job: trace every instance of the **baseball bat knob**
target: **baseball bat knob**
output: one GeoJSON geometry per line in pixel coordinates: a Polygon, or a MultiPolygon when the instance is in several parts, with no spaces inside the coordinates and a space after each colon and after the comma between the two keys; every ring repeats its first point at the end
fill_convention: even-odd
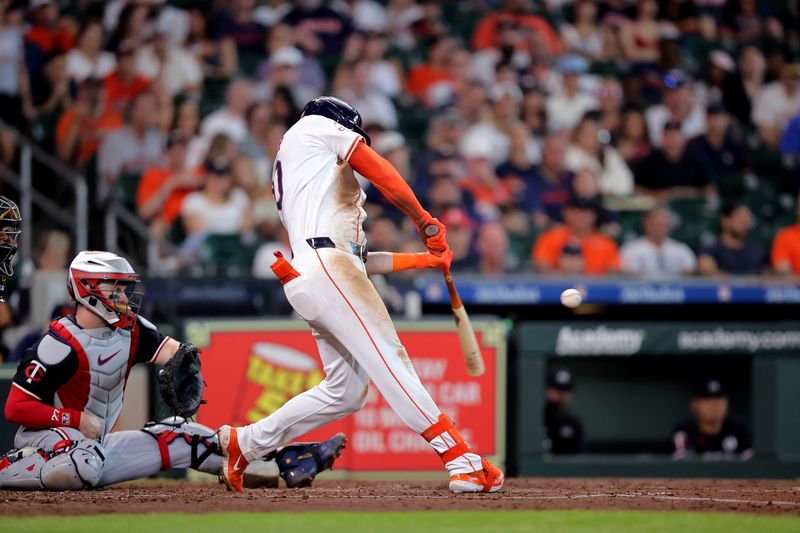
{"type": "Polygon", "coordinates": [[[438,234],[439,232],[439,227],[433,224],[427,225],[424,231],[426,236],[428,237],[432,237],[438,234]]]}

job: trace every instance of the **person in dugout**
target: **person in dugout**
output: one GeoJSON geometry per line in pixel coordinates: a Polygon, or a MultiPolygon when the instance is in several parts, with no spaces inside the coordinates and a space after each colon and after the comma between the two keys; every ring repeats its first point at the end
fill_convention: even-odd
{"type": "Polygon", "coordinates": [[[543,448],[553,454],[575,454],[585,451],[583,423],[580,418],[571,412],[567,407],[573,396],[572,392],[574,384],[571,372],[563,368],[556,368],[548,374],[546,382],[544,419],[546,430],[546,437],[543,448]]]}
{"type": "Polygon", "coordinates": [[[677,426],[671,434],[674,448],[673,455],[675,459],[697,456],[706,459],[749,459],[753,455],[751,435],[743,425],[728,417],[728,394],[722,382],[714,377],[698,382],[694,388],[690,405],[693,417],[677,426]]]}

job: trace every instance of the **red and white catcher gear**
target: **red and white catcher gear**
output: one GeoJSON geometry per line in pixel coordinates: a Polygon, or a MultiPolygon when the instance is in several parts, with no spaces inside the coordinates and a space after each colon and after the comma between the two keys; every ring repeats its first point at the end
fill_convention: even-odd
{"type": "Polygon", "coordinates": [[[454,493],[479,492],[496,492],[501,489],[504,481],[504,474],[490,463],[475,453],[457,429],[454,422],[445,414],[441,414],[438,421],[423,432],[422,436],[427,440],[439,455],[450,475],[449,489],[454,493]]]}
{"type": "Polygon", "coordinates": [[[116,327],[126,329],[132,328],[142,300],[141,279],[127,260],[113,253],[102,251],[81,251],[70,264],[67,281],[67,289],[70,295],[76,302],[85,306],[107,323],[116,327]]]}

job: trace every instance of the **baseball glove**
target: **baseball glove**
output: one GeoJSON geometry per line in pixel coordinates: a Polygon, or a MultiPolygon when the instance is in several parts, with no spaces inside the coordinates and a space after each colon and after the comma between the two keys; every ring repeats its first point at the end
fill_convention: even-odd
{"type": "Polygon", "coordinates": [[[185,418],[194,415],[201,405],[204,385],[200,369],[199,349],[189,343],[182,343],[174,355],[159,372],[158,377],[159,391],[165,403],[177,415],[185,418]]]}

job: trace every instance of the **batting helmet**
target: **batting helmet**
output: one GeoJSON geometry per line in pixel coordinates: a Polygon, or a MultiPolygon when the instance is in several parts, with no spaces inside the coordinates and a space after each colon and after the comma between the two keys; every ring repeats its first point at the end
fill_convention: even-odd
{"type": "Polygon", "coordinates": [[[311,115],[318,115],[326,117],[347,128],[363,136],[368,146],[372,144],[369,135],[362,129],[362,118],[360,114],[354,107],[340,99],[330,96],[320,96],[309,101],[303,109],[302,116],[311,115]]]}

